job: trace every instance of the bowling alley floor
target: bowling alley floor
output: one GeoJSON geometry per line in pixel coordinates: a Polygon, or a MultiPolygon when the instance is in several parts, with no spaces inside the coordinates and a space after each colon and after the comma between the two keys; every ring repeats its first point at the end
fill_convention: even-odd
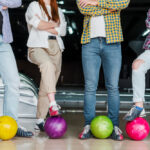
{"type": "MultiPolygon", "coordinates": [[[[120,142],[121,141],[114,141],[110,139],[104,139],[104,140],[92,138],[87,140],[80,140],[78,139],[78,135],[80,132],[82,128],[83,124],[83,114],[81,113],[64,113],[63,116],[67,122],[68,126],[68,128],[67,132],[63,138],[59,139],[49,139],[47,135],[43,132],[40,133],[36,132],[32,138],[22,138],[16,137],[11,140],[7,141],[0,141],[0,150],[150,150],[150,134],[145,140],[141,141],[135,141],[128,139],[128,138],[124,132],[125,140],[120,142]]],[[[21,124],[34,132],[33,128],[35,123],[35,119],[27,119],[23,118],[19,120],[21,124]]],[[[121,113],[120,117],[120,126],[123,131],[125,131],[124,130],[125,122],[121,120],[123,116],[121,113]]],[[[147,115],[147,118],[149,122],[150,120],[150,115],[147,115]]],[[[106,115],[104,114],[96,114],[99,115],[106,115]]]]}

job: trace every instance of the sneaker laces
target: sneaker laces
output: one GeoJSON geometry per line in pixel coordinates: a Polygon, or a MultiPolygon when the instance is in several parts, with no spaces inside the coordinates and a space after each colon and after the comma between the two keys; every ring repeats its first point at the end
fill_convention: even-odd
{"type": "Polygon", "coordinates": [[[84,127],[83,134],[87,134],[90,130],[90,125],[87,125],[84,127]]]}
{"type": "Polygon", "coordinates": [[[60,105],[56,104],[57,105],[52,106],[52,110],[55,111],[56,111],[61,109],[60,105]]]}
{"type": "Polygon", "coordinates": [[[116,135],[121,135],[122,133],[121,129],[116,126],[114,128],[114,133],[115,131],[116,135]]]}
{"type": "Polygon", "coordinates": [[[127,114],[126,116],[131,116],[132,113],[135,107],[135,104],[127,114]]]}
{"type": "Polygon", "coordinates": [[[20,128],[22,130],[27,132],[27,129],[25,127],[21,126],[17,127],[20,128]]]}

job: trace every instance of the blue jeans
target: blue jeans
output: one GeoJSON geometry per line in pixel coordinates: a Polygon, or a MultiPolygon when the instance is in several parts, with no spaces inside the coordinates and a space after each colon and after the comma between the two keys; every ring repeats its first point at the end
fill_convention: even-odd
{"type": "Polygon", "coordinates": [[[2,78],[4,85],[5,92],[4,94],[3,111],[3,115],[11,116],[12,117],[17,121],[18,117],[18,111],[19,93],[19,89],[20,81],[16,64],[15,58],[11,47],[10,44],[3,43],[1,34],[0,37],[0,74],[2,78]]]}
{"type": "Polygon", "coordinates": [[[121,50],[121,44],[119,43],[107,44],[105,38],[93,38],[90,43],[82,45],[82,62],[84,75],[85,83],[84,107],[84,109],[85,125],[90,124],[92,120],[95,116],[96,96],[96,92],[98,84],[100,68],[100,67],[102,63],[104,73],[105,81],[105,85],[107,89],[108,93],[108,116],[112,121],[114,125],[119,126],[119,115],[120,99],[119,95],[118,84],[121,66],[122,57],[121,50]]]}

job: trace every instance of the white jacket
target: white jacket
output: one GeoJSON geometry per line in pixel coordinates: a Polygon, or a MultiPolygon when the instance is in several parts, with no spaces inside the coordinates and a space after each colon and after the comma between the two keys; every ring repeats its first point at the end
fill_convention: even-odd
{"type": "MultiPolygon", "coordinates": [[[[51,35],[56,36],[56,38],[58,42],[59,46],[62,51],[64,50],[64,46],[63,42],[61,38],[61,36],[65,36],[66,34],[66,27],[67,23],[66,23],[64,15],[61,9],[59,7],[58,10],[60,21],[60,26],[55,28],[58,33],[58,35],[57,36],[45,31],[39,30],[37,28],[40,22],[40,20],[41,19],[45,21],[48,21],[48,19],[45,14],[43,10],[41,8],[38,2],[34,1],[35,2],[31,2],[25,14],[25,16],[27,23],[29,33],[29,37],[27,42],[27,46],[30,47],[38,47],[47,48],[49,47],[48,40],[48,36],[51,35]],[[39,19],[39,18],[35,15],[37,15],[41,18],[39,19]]],[[[50,14],[51,16],[51,11],[50,14]]],[[[50,10],[50,7],[49,8],[50,10]]]]}

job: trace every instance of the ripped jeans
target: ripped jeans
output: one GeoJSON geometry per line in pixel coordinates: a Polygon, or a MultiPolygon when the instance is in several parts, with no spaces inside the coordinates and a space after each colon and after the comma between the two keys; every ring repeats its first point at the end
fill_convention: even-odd
{"type": "Polygon", "coordinates": [[[138,60],[142,60],[141,61],[140,65],[136,68],[133,68],[132,71],[132,78],[133,94],[133,101],[134,103],[139,102],[144,102],[145,100],[144,96],[145,94],[145,75],[150,68],[150,50],[147,50],[144,52],[139,56],[138,57],[133,63],[133,65],[136,65],[136,61],[138,60]]]}

